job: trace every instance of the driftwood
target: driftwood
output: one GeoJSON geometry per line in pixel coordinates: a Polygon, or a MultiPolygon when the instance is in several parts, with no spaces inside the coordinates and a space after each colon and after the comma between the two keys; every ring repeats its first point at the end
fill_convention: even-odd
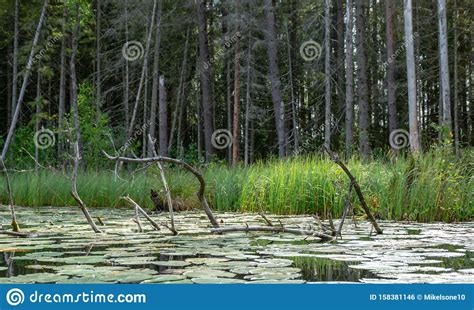
{"type": "Polygon", "coordinates": [[[36,237],[40,236],[36,233],[35,233],[17,232],[13,231],[0,230],[0,234],[8,235],[11,236],[25,238],[30,238],[36,237]]]}
{"type": "Polygon", "coordinates": [[[77,180],[78,168],[80,159],[79,150],[79,145],[77,141],[73,145],[74,155],[73,159],[74,163],[72,175],[71,180],[71,194],[74,199],[78,204],[78,206],[81,210],[95,233],[101,233],[102,231],[97,227],[90,214],[85,204],[82,200],[78,194],[77,189],[77,180]]]}
{"type": "Polygon", "coordinates": [[[355,178],[349,170],[345,165],[339,158],[337,154],[332,153],[329,149],[325,148],[325,150],[329,155],[331,159],[338,165],[339,165],[349,178],[351,183],[355,190],[360,202],[363,209],[372,225],[378,234],[382,234],[383,232],[381,228],[379,227],[366,202],[364,198],[363,194],[359,185],[355,178]]]}
{"type": "MultiPolygon", "coordinates": [[[[130,203],[135,209],[136,213],[137,218],[138,217],[137,213],[139,212],[140,213],[145,217],[156,230],[161,230],[159,226],[137,203],[132,199],[128,196],[124,196],[126,197],[120,197],[130,203]]],[[[139,221],[137,224],[138,225],[139,221]]]]}
{"type": "Polygon", "coordinates": [[[2,158],[0,156],[0,170],[4,171],[6,181],[6,185],[9,202],[9,206],[11,213],[12,219],[11,224],[13,232],[19,232],[20,230],[19,224],[18,224],[16,216],[15,207],[12,194],[11,185],[7,168],[6,167],[2,158]]]}
{"type": "MultiPolygon", "coordinates": [[[[176,231],[174,222],[173,205],[171,196],[167,181],[164,172],[164,170],[159,160],[158,162],[157,160],[156,164],[159,170],[165,193],[167,199],[167,203],[170,217],[171,225],[169,228],[173,233],[173,234],[177,235],[177,231],[176,231]]],[[[155,157],[158,156],[155,149],[155,144],[150,134],[148,136],[150,146],[149,146],[152,151],[152,152],[155,157]]]]}
{"type": "Polygon", "coordinates": [[[280,232],[287,233],[304,235],[318,237],[325,241],[334,240],[333,236],[323,233],[312,230],[297,229],[291,228],[287,228],[283,226],[247,226],[241,227],[230,227],[212,228],[210,232],[215,233],[240,232],[264,231],[271,232],[280,232]]]}
{"type": "Polygon", "coordinates": [[[104,151],[102,151],[107,158],[119,162],[136,163],[140,163],[165,162],[176,164],[184,168],[192,173],[198,180],[200,184],[199,191],[195,194],[197,195],[206,214],[214,228],[218,228],[219,225],[213,214],[205,197],[205,189],[206,185],[203,177],[200,172],[190,165],[180,160],[172,158],[161,156],[157,156],[145,158],[133,158],[118,156],[112,156],[104,151]]]}
{"type": "Polygon", "coordinates": [[[349,184],[348,195],[346,199],[344,211],[337,229],[336,236],[341,236],[341,233],[344,222],[348,214],[350,209],[351,209],[352,205],[350,200],[352,195],[353,184],[351,183],[349,184]]]}

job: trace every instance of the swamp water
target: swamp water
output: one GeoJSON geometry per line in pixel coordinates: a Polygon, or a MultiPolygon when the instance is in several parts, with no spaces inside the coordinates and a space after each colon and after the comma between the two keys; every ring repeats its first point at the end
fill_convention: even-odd
{"type": "MultiPolygon", "coordinates": [[[[41,236],[34,238],[17,238],[0,234],[0,283],[279,283],[346,282],[381,283],[474,283],[474,222],[455,224],[437,223],[433,224],[378,222],[384,231],[384,235],[370,236],[370,223],[346,221],[343,230],[343,238],[334,242],[320,244],[318,239],[300,235],[263,232],[215,234],[209,233],[209,221],[202,211],[175,213],[175,221],[179,236],[172,236],[165,227],[160,231],[155,231],[142,219],[142,225],[146,232],[137,233],[137,226],[132,220],[134,212],[128,209],[91,209],[92,216],[103,219],[105,234],[94,234],[77,208],[18,208],[17,213],[23,231],[36,231],[41,236]]],[[[262,218],[257,214],[215,213],[222,226],[265,225],[262,218]]],[[[268,216],[276,226],[281,221],[286,227],[307,228],[315,223],[311,216],[268,216]]],[[[1,223],[8,224],[10,220],[8,208],[3,206],[0,212],[1,223]]],[[[166,214],[152,216],[159,223],[169,222],[166,214]]]]}

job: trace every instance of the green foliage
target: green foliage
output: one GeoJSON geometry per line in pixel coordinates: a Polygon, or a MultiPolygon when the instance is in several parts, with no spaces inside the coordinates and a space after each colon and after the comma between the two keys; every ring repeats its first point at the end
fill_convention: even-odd
{"type": "MultiPolygon", "coordinates": [[[[403,156],[390,160],[378,160],[368,163],[363,163],[356,159],[351,159],[347,165],[359,182],[368,204],[378,218],[393,220],[411,220],[423,222],[442,221],[466,221],[474,219],[474,152],[468,152],[458,161],[441,149],[431,151],[419,157],[403,156]]],[[[337,165],[321,156],[286,159],[258,163],[250,167],[228,167],[214,163],[205,169],[204,176],[207,182],[207,194],[210,204],[215,210],[253,212],[265,211],[280,214],[318,214],[323,217],[331,216],[336,217],[341,216],[347,195],[348,181],[346,176],[337,165]]],[[[161,189],[158,172],[152,169],[146,174],[138,174],[128,181],[117,179],[110,173],[85,172],[79,175],[78,188],[83,199],[89,206],[100,207],[115,207],[125,205],[120,200],[120,196],[128,194],[143,206],[150,207],[149,188],[161,189]]],[[[73,204],[69,192],[69,179],[61,174],[42,173],[38,175],[24,174],[12,174],[12,180],[15,200],[18,204],[31,206],[48,205],[64,205],[73,204]]],[[[173,196],[178,197],[193,207],[199,206],[195,193],[199,184],[192,175],[176,167],[167,167],[166,172],[173,196]]],[[[351,198],[357,214],[363,216],[358,199],[355,194],[351,198]]],[[[3,183],[0,183],[0,201],[5,203],[7,199],[3,183]]]]}
{"type": "MultiPolygon", "coordinates": [[[[95,89],[90,82],[87,81],[79,85],[78,94],[78,106],[80,122],[81,138],[83,146],[83,158],[90,167],[98,167],[107,162],[101,151],[103,149],[111,153],[110,144],[111,129],[108,125],[109,121],[106,113],[101,113],[97,115],[95,95],[95,89]]],[[[67,115],[68,122],[72,128],[73,121],[71,113],[67,115]]]]}

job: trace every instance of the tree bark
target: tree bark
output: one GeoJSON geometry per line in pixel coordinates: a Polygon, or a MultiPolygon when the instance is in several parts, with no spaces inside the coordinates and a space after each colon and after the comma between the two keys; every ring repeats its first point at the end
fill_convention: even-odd
{"type": "Polygon", "coordinates": [[[331,57],[330,42],[331,25],[330,8],[330,0],[325,0],[325,39],[324,43],[325,47],[325,120],[324,143],[325,147],[329,149],[331,148],[331,62],[330,55],[331,57]]]}
{"type": "Polygon", "coordinates": [[[159,79],[159,156],[168,156],[168,118],[167,99],[167,95],[164,76],[160,76],[159,79]]]}
{"type": "Polygon", "coordinates": [[[101,47],[100,43],[101,31],[101,0],[96,0],[96,116],[98,121],[100,117],[101,105],[101,62],[100,53],[101,47]]]}
{"type": "Polygon", "coordinates": [[[245,116],[244,147],[244,162],[245,166],[250,165],[250,128],[251,124],[250,115],[250,110],[252,105],[251,102],[251,81],[252,81],[251,77],[252,71],[251,72],[252,64],[252,43],[251,34],[249,34],[248,47],[247,66],[246,89],[246,99],[245,116]]]}
{"type": "Polygon", "coordinates": [[[454,83],[454,100],[453,104],[454,122],[454,144],[456,157],[459,159],[460,157],[460,147],[459,126],[458,107],[459,103],[458,98],[458,53],[457,49],[458,41],[457,21],[458,17],[457,10],[457,1],[455,0],[454,3],[454,9],[455,11],[453,16],[454,44],[453,48],[454,50],[454,77],[453,75],[454,83]]]}
{"type": "MultiPolygon", "coordinates": [[[[183,102],[185,78],[187,70],[189,38],[189,32],[190,34],[189,28],[187,28],[186,35],[186,39],[183,54],[183,60],[181,65],[181,69],[179,83],[177,93],[175,111],[174,111],[168,146],[168,154],[173,146],[174,138],[176,131],[176,127],[179,122],[179,118],[181,114],[183,102]]],[[[177,135],[180,135],[180,126],[178,126],[178,131],[177,135]]],[[[177,145],[177,149],[180,147],[177,145]]],[[[176,140],[179,141],[179,139],[176,140]]]]}
{"type": "MultiPolygon", "coordinates": [[[[36,101],[35,126],[35,132],[39,132],[40,128],[41,102],[41,74],[39,68],[38,68],[37,72],[36,93],[36,101]]],[[[35,173],[38,174],[39,170],[39,152],[38,143],[35,143],[35,173]]]]}
{"type": "MultiPolygon", "coordinates": [[[[335,60],[335,65],[337,73],[336,87],[337,99],[337,104],[336,109],[332,110],[341,113],[340,111],[344,111],[345,105],[344,97],[345,77],[344,56],[345,58],[344,47],[344,13],[343,0],[336,0],[336,24],[337,56],[335,60]]],[[[338,150],[340,147],[340,142],[342,135],[343,118],[336,115],[334,120],[335,124],[335,128],[333,130],[333,136],[336,137],[333,141],[333,146],[338,150]]]]}
{"type": "Polygon", "coordinates": [[[407,77],[408,99],[409,120],[410,138],[410,148],[412,152],[417,152],[421,151],[418,123],[418,112],[416,100],[416,79],[414,53],[413,35],[412,16],[412,0],[404,0],[404,13],[405,35],[406,56],[407,68],[407,77]]]}
{"type": "Polygon", "coordinates": [[[76,22],[73,30],[71,33],[71,44],[70,67],[70,78],[71,106],[76,142],[78,146],[77,152],[76,157],[78,161],[82,161],[82,146],[80,124],[78,106],[78,94],[77,79],[75,59],[77,54],[78,46],[78,39],[80,31],[80,21],[79,4],[76,2],[75,15],[76,22]]]}
{"type": "Polygon", "coordinates": [[[438,0],[438,16],[439,38],[439,45],[440,67],[441,84],[442,102],[442,116],[441,123],[443,127],[448,130],[448,134],[452,132],[451,110],[450,97],[449,65],[448,51],[447,34],[446,8],[446,4],[445,0],[438,0]]]}
{"type": "Polygon", "coordinates": [[[279,153],[279,157],[284,157],[286,154],[286,140],[285,117],[284,105],[283,104],[281,92],[281,83],[279,74],[278,63],[276,28],[274,8],[272,0],[265,0],[264,3],[265,18],[266,22],[265,36],[267,43],[267,50],[269,66],[271,86],[271,91],[274,110],[278,147],[279,153]]]}
{"type": "Polygon", "coordinates": [[[212,82],[212,64],[210,60],[207,26],[206,11],[206,0],[199,0],[197,4],[198,29],[199,33],[198,35],[199,43],[199,55],[200,61],[199,65],[202,97],[202,108],[204,135],[205,160],[209,163],[214,153],[214,149],[212,141],[212,135],[214,131],[214,116],[213,105],[212,82]]]}
{"type": "Polygon", "coordinates": [[[19,25],[19,0],[15,0],[15,4],[14,25],[14,31],[13,54],[13,62],[12,66],[13,71],[12,76],[12,86],[11,107],[11,112],[15,111],[17,100],[18,66],[18,47],[19,25]]]}
{"type": "Polygon", "coordinates": [[[366,21],[368,17],[365,13],[367,5],[366,1],[362,0],[355,0],[356,16],[357,40],[357,65],[358,83],[357,87],[358,91],[359,121],[359,144],[361,157],[365,160],[367,160],[370,154],[369,135],[369,116],[368,89],[367,66],[366,35],[366,21]]]}
{"type": "MultiPolygon", "coordinates": [[[[156,32],[155,36],[154,57],[153,69],[152,76],[153,74],[152,90],[151,100],[150,117],[150,127],[149,131],[153,141],[156,139],[156,111],[158,103],[159,77],[159,60],[160,52],[161,30],[161,14],[162,6],[161,1],[159,1],[157,14],[156,21],[156,32]]],[[[149,144],[148,152],[148,156],[152,156],[153,152],[153,146],[149,144]]]]}
{"type": "Polygon", "coordinates": [[[346,51],[345,59],[346,69],[346,87],[345,110],[345,156],[347,160],[349,158],[352,145],[353,141],[353,96],[353,44],[352,40],[353,32],[353,17],[352,10],[353,12],[352,0],[347,0],[346,7],[347,22],[346,29],[345,37],[346,51]]]}
{"type": "MultiPolygon", "coordinates": [[[[128,124],[129,126],[130,121],[129,110],[129,97],[130,99],[129,92],[129,66],[128,61],[129,60],[125,59],[125,66],[124,87],[124,109],[125,127],[127,134],[129,130],[128,124]]],[[[129,1],[125,0],[125,37],[126,42],[128,42],[128,37],[129,39],[128,32],[128,2],[129,1]]]]}
{"type": "MultiPolygon", "coordinates": [[[[396,66],[394,50],[393,16],[394,12],[393,7],[393,0],[386,0],[385,8],[386,24],[386,37],[387,59],[387,94],[388,116],[388,129],[389,133],[391,133],[398,128],[398,123],[396,101],[396,87],[395,74],[396,66]]],[[[393,151],[397,151],[397,149],[392,147],[393,151]]]]}
{"type": "MultiPolygon", "coordinates": [[[[239,147],[240,149],[240,88],[240,38],[238,35],[235,45],[234,73],[234,97],[233,120],[233,129],[232,158],[232,164],[235,165],[239,162],[240,152],[239,147]]],[[[237,27],[237,32],[239,31],[239,27],[237,27]]],[[[238,2],[235,4],[238,5],[238,2]]]]}
{"type": "Polygon", "coordinates": [[[58,131],[59,129],[58,138],[58,157],[63,164],[64,156],[64,147],[65,149],[64,140],[64,135],[63,133],[65,129],[64,122],[65,113],[66,85],[66,68],[67,64],[66,53],[66,25],[67,11],[65,7],[63,11],[62,32],[62,36],[60,60],[60,71],[59,94],[58,119],[58,131]]]}

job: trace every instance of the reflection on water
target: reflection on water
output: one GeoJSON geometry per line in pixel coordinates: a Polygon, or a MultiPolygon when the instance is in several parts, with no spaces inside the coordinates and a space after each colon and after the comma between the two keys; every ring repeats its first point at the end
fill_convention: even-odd
{"type": "MultiPolygon", "coordinates": [[[[136,225],[125,221],[134,216],[131,210],[94,210],[106,223],[106,234],[94,234],[82,219],[80,213],[49,208],[35,210],[19,208],[19,214],[26,223],[22,226],[40,233],[38,238],[21,239],[0,234],[0,282],[13,283],[23,282],[68,283],[86,283],[93,281],[128,283],[178,281],[182,283],[206,283],[214,280],[227,283],[240,283],[244,281],[259,280],[263,283],[340,282],[373,282],[474,283],[474,245],[469,240],[473,239],[474,223],[450,224],[428,224],[381,222],[384,231],[383,235],[369,236],[370,228],[368,223],[359,222],[357,228],[348,221],[343,229],[343,239],[328,243],[320,243],[318,239],[300,235],[261,233],[236,233],[221,235],[210,234],[207,218],[197,211],[176,214],[176,220],[179,236],[170,236],[166,230],[154,231],[147,227],[144,233],[136,233],[136,225]],[[53,225],[48,222],[50,218],[55,218],[53,225]]],[[[262,225],[260,217],[254,214],[221,213],[216,215],[228,225],[262,225]]],[[[289,228],[310,221],[311,217],[291,216],[269,216],[276,222],[280,221],[289,228]]],[[[163,222],[168,219],[162,213],[158,221],[163,222]]]]}

